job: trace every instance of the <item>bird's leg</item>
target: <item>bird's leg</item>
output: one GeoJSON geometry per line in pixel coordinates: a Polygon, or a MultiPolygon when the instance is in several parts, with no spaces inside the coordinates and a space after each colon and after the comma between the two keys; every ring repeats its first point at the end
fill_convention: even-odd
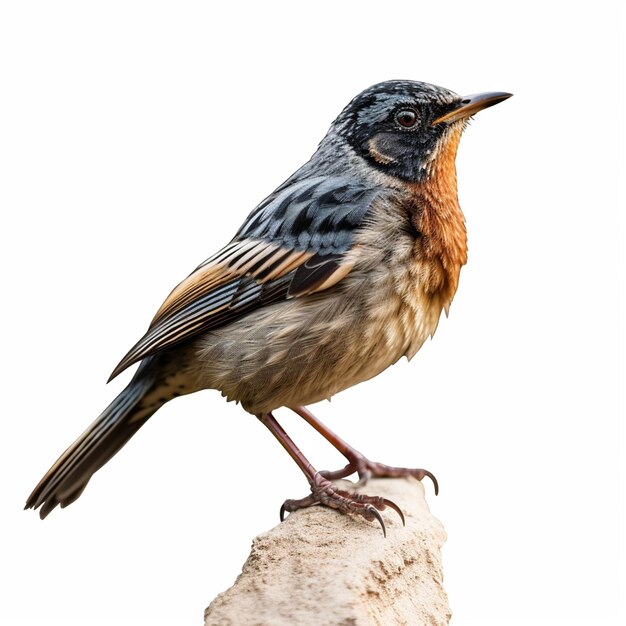
{"type": "Polygon", "coordinates": [[[384,498],[351,493],[347,491],[338,489],[324,476],[314,468],[270,412],[259,416],[260,420],[274,435],[307,477],[311,487],[311,495],[298,500],[286,500],[281,508],[280,515],[281,521],[283,521],[285,512],[291,512],[314,505],[321,505],[336,509],[344,513],[352,513],[357,514],[369,521],[377,520],[381,525],[384,535],[386,536],[385,524],[379,512],[389,507],[395,510],[400,516],[404,525],[404,517],[402,512],[396,504],[384,498]]]}
{"type": "Polygon", "coordinates": [[[335,471],[324,471],[321,475],[330,480],[344,478],[357,471],[359,478],[359,485],[364,485],[370,477],[401,477],[412,476],[421,481],[427,475],[433,482],[436,495],[438,492],[438,483],[434,475],[427,470],[418,468],[414,469],[393,467],[371,461],[358,451],[343,440],[320,421],[304,406],[290,408],[305,420],[339,451],[349,462],[343,469],[335,471]]]}

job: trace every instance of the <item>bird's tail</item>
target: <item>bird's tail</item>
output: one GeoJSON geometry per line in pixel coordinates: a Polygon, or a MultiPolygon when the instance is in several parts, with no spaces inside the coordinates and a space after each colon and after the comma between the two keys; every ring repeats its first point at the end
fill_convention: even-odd
{"type": "Polygon", "coordinates": [[[151,359],[145,359],[131,382],[91,425],[59,458],[41,480],[27,500],[25,508],[40,508],[40,516],[42,520],[58,505],[64,507],[75,501],[81,494],[93,474],[111,459],[152,415],[168,400],[177,395],[153,373],[156,369],[146,362],[151,359]]]}

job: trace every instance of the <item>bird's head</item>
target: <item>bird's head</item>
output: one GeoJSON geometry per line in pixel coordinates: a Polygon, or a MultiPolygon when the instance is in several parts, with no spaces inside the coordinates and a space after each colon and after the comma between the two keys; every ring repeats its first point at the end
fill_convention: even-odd
{"type": "Polygon", "coordinates": [[[346,140],[356,153],[380,171],[408,182],[414,183],[422,181],[429,177],[439,156],[445,154],[454,160],[459,139],[467,120],[479,111],[509,98],[512,94],[500,92],[485,93],[462,97],[447,89],[423,82],[394,80],[374,85],[355,97],[342,112],[331,127],[331,134],[338,134],[346,140]]]}

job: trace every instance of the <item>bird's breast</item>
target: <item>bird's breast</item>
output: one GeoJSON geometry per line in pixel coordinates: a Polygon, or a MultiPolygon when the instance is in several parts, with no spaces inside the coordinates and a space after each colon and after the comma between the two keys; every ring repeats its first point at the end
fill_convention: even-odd
{"type": "Polygon", "coordinates": [[[226,326],[215,328],[201,337],[194,347],[202,365],[200,375],[204,386],[218,389],[230,399],[239,401],[251,413],[260,414],[282,406],[295,406],[317,402],[378,374],[404,356],[411,358],[437,327],[441,313],[449,304],[455,292],[463,257],[464,227],[458,223],[430,213],[428,208],[392,197],[375,204],[365,226],[357,234],[345,261],[353,268],[341,281],[330,288],[263,307],[226,326]]]}
{"type": "MultiPolygon", "coordinates": [[[[382,360],[386,360],[388,365],[405,356],[410,359],[415,355],[425,341],[435,333],[442,311],[447,309],[452,299],[451,280],[448,272],[439,260],[418,258],[411,250],[402,263],[389,267],[389,283],[377,291],[377,297],[373,297],[370,306],[370,328],[376,329],[378,336],[378,354],[382,360]]],[[[458,282],[458,271],[454,283],[458,282]]]]}
{"type": "Polygon", "coordinates": [[[375,261],[369,269],[372,279],[370,313],[377,327],[387,336],[387,345],[402,348],[398,356],[406,355],[409,359],[417,352],[425,340],[434,334],[443,310],[447,312],[458,286],[460,271],[467,258],[467,241],[463,215],[458,204],[455,184],[443,190],[438,184],[428,185],[422,184],[397,201],[378,207],[370,226],[361,236],[363,247],[363,257],[375,261]]]}

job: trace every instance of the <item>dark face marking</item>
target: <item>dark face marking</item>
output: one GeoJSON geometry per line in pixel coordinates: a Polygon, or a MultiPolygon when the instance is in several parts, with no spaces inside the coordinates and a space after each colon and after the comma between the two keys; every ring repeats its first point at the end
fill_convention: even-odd
{"type": "Polygon", "coordinates": [[[423,180],[428,174],[428,167],[448,127],[445,123],[433,126],[432,122],[457,106],[462,98],[450,90],[425,83],[408,81],[390,81],[373,86],[360,94],[344,109],[333,125],[333,129],[346,139],[355,151],[378,169],[390,175],[412,182],[423,180]]]}

